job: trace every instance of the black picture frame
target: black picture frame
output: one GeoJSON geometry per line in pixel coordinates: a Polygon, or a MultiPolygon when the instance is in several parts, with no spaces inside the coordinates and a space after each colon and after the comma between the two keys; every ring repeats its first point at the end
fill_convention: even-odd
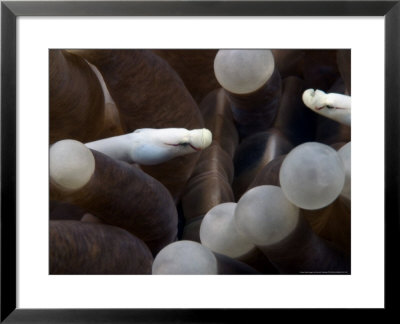
{"type": "Polygon", "coordinates": [[[224,309],[68,309],[16,309],[16,138],[16,20],[18,16],[383,16],[385,20],[385,214],[385,307],[383,311],[396,310],[396,297],[398,286],[396,263],[399,253],[399,182],[400,70],[400,1],[394,1],[194,1],[74,2],[46,1],[36,2],[5,1],[1,3],[1,241],[1,322],[8,323],[188,323],[206,322],[210,323],[233,322],[242,322],[243,317],[255,319],[265,315],[266,310],[224,309]]]}

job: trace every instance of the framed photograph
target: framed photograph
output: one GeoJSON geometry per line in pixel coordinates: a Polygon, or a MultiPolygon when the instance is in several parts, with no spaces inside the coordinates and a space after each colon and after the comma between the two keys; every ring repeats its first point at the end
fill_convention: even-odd
{"type": "MultiPolygon", "coordinates": [[[[398,1],[69,1],[2,1],[1,10],[1,321],[7,323],[52,322],[56,323],[229,322],[264,314],[271,309],[368,309],[394,310],[397,276],[394,265],[399,246],[398,169],[400,6],[398,1]],[[179,179],[187,164],[196,164],[187,157],[162,172],[151,166],[184,154],[206,149],[211,143],[210,131],[194,121],[198,112],[202,121],[217,107],[221,116],[230,104],[229,115],[217,131],[211,126],[217,156],[231,156],[231,171],[225,171],[230,194],[235,205],[235,227],[253,243],[247,247],[240,239],[235,252],[222,250],[231,237],[216,242],[196,212],[207,193],[216,187],[212,181],[205,192],[191,190],[189,178],[179,179]],[[131,230],[122,210],[131,208],[130,202],[119,198],[119,193],[130,192],[131,196],[156,194],[139,212],[158,209],[167,215],[172,204],[172,240],[201,242],[217,265],[190,276],[166,276],[170,256],[159,257],[167,243],[136,231],[141,225],[139,218],[131,230]],[[345,183],[347,172],[342,165],[329,181],[338,183],[334,193],[319,196],[327,187],[313,190],[311,201],[303,198],[307,188],[300,176],[282,175],[284,170],[290,170],[288,157],[279,162],[280,180],[254,176],[275,157],[295,151],[280,139],[282,133],[296,149],[308,142],[325,143],[337,158],[351,141],[351,187],[345,183]],[[281,205],[290,237],[300,237],[296,231],[313,229],[313,244],[321,238],[330,242],[312,247],[274,237],[272,231],[268,242],[257,237],[259,225],[252,228],[246,216],[246,194],[261,185],[272,185],[297,208],[292,214],[308,220],[293,226],[288,205],[281,205]],[[125,154],[123,144],[112,137],[133,132],[137,138],[161,138],[169,151],[157,153],[151,143],[125,154]],[[284,94],[270,119],[278,133],[265,133],[267,115],[257,108],[266,96],[279,97],[278,92],[284,94]],[[282,149],[255,171],[247,168],[249,162],[266,142],[282,149]],[[119,98],[134,97],[144,106],[169,99],[171,109],[179,110],[179,117],[170,117],[164,107],[125,108],[119,98]],[[66,181],[63,173],[72,154],[82,149],[91,156],[82,160],[71,159],[83,173],[66,181]],[[90,108],[96,91],[100,91],[102,111],[75,116],[73,110],[55,111],[73,105],[90,108]],[[114,254],[131,241],[143,258],[128,265],[114,254]],[[135,189],[130,184],[143,177],[144,170],[168,189],[168,199],[157,191],[158,182],[135,189]],[[239,82],[245,67],[253,66],[251,77],[268,70],[268,78],[247,90],[252,81],[239,82]],[[326,224],[314,222],[318,213],[335,214],[337,210],[346,217],[341,220],[325,217],[340,235],[334,236],[326,224]],[[75,232],[74,222],[52,222],[67,209],[85,223],[75,232]],[[310,266],[321,250],[329,252],[322,268],[310,266]],[[293,266],[303,248],[309,252],[305,268],[293,266]],[[133,178],[111,192],[106,185],[120,182],[119,176],[133,178]],[[282,258],[278,253],[286,244],[295,252],[282,258]],[[90,240],[93,222],[99,235],[102,241],[90,240]],[[112,261],[102,260],[96,249],[104,249],[112,261]],[[78,73],[71,84],[65,83],[66,75],[78,73]],[[167,128],[167,133],[155,134],[155,128],[167,128]],[[88,171],[81,166],[96,165],[96,171],[88,171]],[[83,142],[61,143],[67,137],[83,142]],[[126,162],[137,165],[121,172],[126,162]],[[345,256],[330,247],[332,243],[338,246],[345,256]],[[257,245],[259,255],[248,256],[257,245]],[[228,134],[222,146],[221,139],[220,132],[228,134]],[[264,253],[271,264],[259,260],[264,253]],[[226,276],[203,276],[206,274],[231,274],[226,276]],[[172,174],[178,181],[173,184],[168,176],[172,174]],[[73,94],[64,102],[63,93],[73,94]],[[350,96],[353,107],[350,124],[350,96]],[[304,109],[302,113],[284,107],[304,109]],[[290,191],[291,186],[299,186],[300,190],[290,191]],[[93,188],[75,195],[82,188],[93,188]],[[164,79],[176,86],[167,87],[164,79]],[[94,264],[88,259],[97,254],[94,264]],[[255,68],[258,59],[264,63],[255,68]],[[90,252],[82,248],[86,243],[90,252]]],[[[335,166],[306,153],[308,166],[314,164],[328,175],[335,166]]],[[[205,158],[202,169],[212,165],[205,158]]],[[[94,98],[94,110],[100,105],[94,98]]]]}

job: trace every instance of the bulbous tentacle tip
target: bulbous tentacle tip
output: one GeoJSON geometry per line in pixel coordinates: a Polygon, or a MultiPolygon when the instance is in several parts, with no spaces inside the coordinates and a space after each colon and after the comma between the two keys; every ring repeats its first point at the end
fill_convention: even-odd
{"type": "Polygon", "coordinates": [[[201,129],[190,130],[190,143],[195,147],[199,149],[204,149],[208,147],[211,144],[212,140],[212,135],[211,131],[205,128],[201,129]]]}
{"type": "Polygon", "coordinates": [[[302,99],[305,105],[309,108],[314,110],[315,109],[324,106],[325,104],[324,102],[325,94],[323,91],[311,89],[308,89],[303,92],[302,99]]]}
{"type": "Polygon", "coordinates": [[[305,105],[312,110],[326,117],[334,120],[345,125],[350,126],[351,124],[351,97],[349,96],[337,93],[326,93],[320,90],[309,89],[303,92],[302,99],[305,105]]]}
{"type": "Polygon", "coordinates": [[[267,49],[224,49],[218,51],[214,61],[214,70],[215,76],[220,85],[228,91],[235,94],[245,94],[254,92],[263,86],[270,78],[274,71],[275,67],[274,57],[271,50],[267,49]]]}
{"type": "Polygon", "coordinates": [[[49,166],[50,178],[52,182],[67,190],[76,190],[81,188],[89,181],[93,174],[95,169],[95,160],[91,151],[82,143],[76,140],[66,139],[57,142],[50,147],[49,158],[49,166]]]}

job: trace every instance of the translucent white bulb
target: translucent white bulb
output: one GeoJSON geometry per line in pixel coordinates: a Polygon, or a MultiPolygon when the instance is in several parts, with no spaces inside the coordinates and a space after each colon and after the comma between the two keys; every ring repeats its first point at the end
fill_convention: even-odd
{"type": "Polygon", "coordinates": [[[178,275],[191,274],[205,275],[206,274],[217,274],[218,269],[216,257],[214,255],[209,249],[196,242],[183,240],[172,243],[162,249],[155,258],[152,267],[152,274],[174,274],[178,275]]]}
{"type": "Polygon", "coordinates": [[[91,151],[82,143],[77,140],[62,140],[57,142],[50,147],[49,158],[49,168],[51,180],[62,187],[66,189],[74,190],[79,189],[85,185],[89,181],[93,174],[95,169],[95,160],[91,151]]]}
{"type": "Polygon", "coordinates": [[[235,222],[237,230],[245,236],[256,245],[261,246],[266,246],[277,243],[288,236],[294,229],[298,223],[299,209],[287,200],[280,187],[268,185],[253,188],[245,193],[238,202],[235,211],[235,222]]]}
{"type": "Polygon", "coordinates": [[[237,258],[251,251],[256,246],[244,236],[237,231],[234,221],[234,214],[237,203],[224,203],[211,208],[202,221],[200,229],[200,240],[203,245],[215,252],[226,255],[232,258],[237,258]]]}
{"type": "Polygon", "coordinates": [[[346,198],[351,199],[351,142],[349,142],[346,144],[338,150],[338,153],[342,160],[344,164],[345,172],[345,180],[343,188],[341,194],[346,197],[346,198]]]}
{"type": "Polygon", "coordinates": [[[216,78],[223,88],[235,94],[244,94],[253,92],[259,89],[268,81],[272,74],[275,67],[273,53],[269,50],[244,50],[219,50],[214,61],[214,70],[216,78]]]}
{"type": "Polygon", "coordinates": [[[327,145],[315,142],[308,142],[300,145],[296,147],[287,155],[282,164],[280,171],[280,181],[281,187],[285,195],[292,203],[301,208],[312,210],[323,208],[333,202],[339,195],[343,188],[345,177],[345,172],[343,163],[339,155],[334,149],[327,145]]]}

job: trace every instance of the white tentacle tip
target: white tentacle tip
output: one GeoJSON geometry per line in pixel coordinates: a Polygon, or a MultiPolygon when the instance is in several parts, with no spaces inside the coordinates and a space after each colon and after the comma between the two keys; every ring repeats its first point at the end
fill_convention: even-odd
{"type": "Polygon", "coordinates": [[[50,177],[53,182],[65,189],[70,190],[76,190],[84,186],[89,181],[93,174],[95,169],[95,160],[93,154],[85,145],[78,141],[68,139],[57,142],[50,147],[49,158],[49,165],[50,177]]]}
{"type": "Polygon", "coordinates": [[[208,147],[211,144],[212,140],[212,135],[211,131],[205,128],[201,129],[190,130],[190,143],[195,147],[199,149],[204,149],[208,147]]]}
{"type": "Polygon", "coordinates": [[[305,90],[302,96],[302,99],[304,103],[308,108],[315,109],[326,105],[325,100],[326,94],[322,91],[320,90],[309,89],[305,90]]]}

